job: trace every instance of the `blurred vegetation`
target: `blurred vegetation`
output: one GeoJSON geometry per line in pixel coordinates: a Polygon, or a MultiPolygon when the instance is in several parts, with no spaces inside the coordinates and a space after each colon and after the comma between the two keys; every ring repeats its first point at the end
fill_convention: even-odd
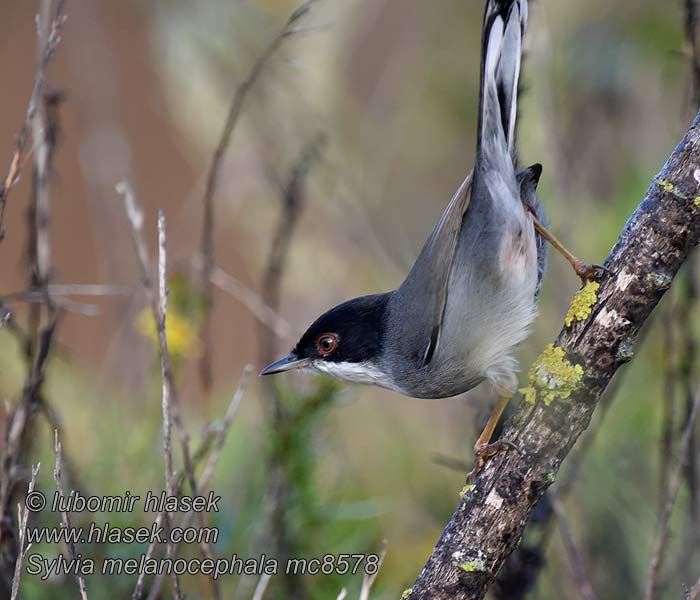
{"type": "MultiPolygon", "coordinates": [[[[254,88],[228,154],[217,206],[218,264],[257,290],[279,207],[275,174],[288,172],[308,135],[320,129],[328,135],[329,149],[310,177],[307,204],[290,252],[280,313],[291,325],[290,339],[276,341],[283,352],[318,314],[340,300],[397,286],[471,162],[475,139],[482,2],[399,0],[321,1],[301,27],[309,28],[288,41],[254,88]]],[[[279,458],[290,477],[285,518],[294,554],[316,558],[328,553],[377,553],[386,537],[389,548],[371,597],[393,599],[412,583],[457,502],[465,474],[434,463],[435,453],[468,462],[472,443],[492,396],[487,388],[441,403],[406,399],[384,390],[345,386],[307,375],[284,376],[275,382],[287,415],[283,429],[270,428],[265,397],[257,380],[246,391],[210,488],[222,496],[221,511],[206,516],[221,531],[215,555],[252,557],[271,552],[268,487],[270,456],[279,458]]],[[[544,164],[540,192],[554,230],[582,259],[601,262],[693,114],[681,5],[644,0],[574,2],[532,2],[518,143],[522,162],[544,164]]],[[[155,108],[195,178],[179,197],[151,197],[183,235],[169,250],[177,267],[171,279],[170,338],[183,405],[183,419],[195,442],[210,419],[221,419],[244,364],[259,356],[252,315],[214,311],[217,376],[210,398],[198,394],[195,367],[200,351],[195,336],[205,310],[190,282],[191,239],[198,237],[200,185],[223,123],[232,92],[296,3],[291,0],[132,1],[124,4],[150,52],[142,57],[161,92],[155,108]]],[[[63,425],[64,457],[71,467],[64,484],[88,494],[141,494],[163,488],[159,362],[141,291],[117,301],[115,333],[99,341],[100,358],[81,348],[78,334],[90,317],[70,317],[63,325],[43,390],[63,425]],[[123,328],[139,333],[135,339],[117,336],[123,328]]],[[[601,599],[641,596],[658,514],[660,452],[668,352],[663,342],[668,327],[657,318],[650,325],[632,363],[621,371],[615,394],[588,430],[592,437],[563,505],[593,586],[601,599]]],[[[529,364],[558,332],[578,281],[564,261],[552,255],[535,330],[520,352],[524,382],[529,364]]],[[[658,597],[675,598],[700,575],[700,552],[687,546],[688,490],[681,490],[658,597]]],[[[555,530],[547,539],[542,570],[529,599],[579,598],[560,536],[555,530]]],[[[26,373],[21,349],[7,328],[0,330],[0,392],[7,403],[17,400],[26,373]]],[[[53,430],[41,417],[32,426],[31,462],[42,461],[38,488],[52,493],[53,430]]],[[[311,598],[335,598],[343,586],[356,599],[362,582],[360,576],[307,577],[302,584],[311,598]]],[[[74,598],[77,586],[70,576],[43,581],[24,575],[22,598],[74,598]]],[[[88,576],[90,600],[129,598],[136,578],[88,576]]],[[[673,319],[683,290],[673,288],[657,313],[672,322],[676,340],[685,332],[700,340],[697,306],[683,323],[673,319]]],[[[151,523],[152,514],[72,514],[73,525],[107,522],[121,526],[151,523]]],[[[222,598],[250,598],[258,577],[222,578],[222,598]]],[[[139,556],[147,548],[135,545],[80,547],[83,556],[139,556]]],[[[126,102],[144,107],[133,65],[119,63],[126,102]]],[[[112,253],[128,257],[116,283],[139,281],[128,236],[112,253]]],[[[66,44],[89,24],[74,16],[85,7],[69,2],[70,20],[64,35],[66,44]]],[[[206,578],[186,577],[183,590],[192,598],[208,597],[206,578]]],[[[52,230],[75,236],[58,203],[52,209],[52,230]]],[[[58,525],[57,515],[46,512],[32,517],[34,525],[58,525]]],[[[282,598],[282,588],[274,578],[265,597],[282,598]]],[[[103,16],[100,26],[116,37],[119,26],[103,16]]],[[[31,550],[51,557],[64,548],[37,546],[31,550]]],[[[78,136],[75,122],[68,120],[63,136],[78,136]]],[[[676,433],[683,427],[682,405],[678,399],[676,433]]],[[[199,548],[182,546],[179,554],[196,556],[199,548]]],[[[25,309],[17,304],[15,317],[22,324],[25,309]]],[[[89,86],[95,73],[80,72],[89,86]]],[[[145,226],[155,240],[155,220],[145,226]]],[[[230,302],[217,290],[215,303],[230,302]]],[[[170,597],[167,581],[160,597],[170,597]]],[[[117,62],[122,48],[112,47],[117,62]]]]}

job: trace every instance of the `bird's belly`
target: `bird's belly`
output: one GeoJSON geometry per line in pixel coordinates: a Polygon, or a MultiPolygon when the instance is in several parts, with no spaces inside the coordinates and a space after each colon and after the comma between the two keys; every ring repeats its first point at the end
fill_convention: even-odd
{"type": "Polygon", "coordinates": [[[518,364],[513,355],[514,348],[528,336],[532,322],[536,314],[537,256],[534,229],[529,219],[515,222],[507,228],[494,247],[479,256],[479,250],[475,249],[478,260],[465,261],[451,274],[448,300],[439,345],[432,363],[438,372],[435,379],[442,379],[442,389],[452,395],[467,391],[486,378],[502,391],[516,389],[518,364]]]}
{"type": "Polygon", "coordinates": [[[423,352],[413,352],[413,345],[408,345],[410,353],[402,356],[398,363],[402,368],[391,365],[393,388],[406,395],[419,398],[446,398],[465,392],[487,379],[501,391],[517,389],[517,364],[512,351],[528,334],[536,312],[535,293],[538,279],[537,256],[534,227],[520,204],[517,209],[504,212],[494,210],[489,214],[479,214],[480,218],[465,221],[449,278],[445,310],[435,351],[430,361],[425,365],[423,352]]]}

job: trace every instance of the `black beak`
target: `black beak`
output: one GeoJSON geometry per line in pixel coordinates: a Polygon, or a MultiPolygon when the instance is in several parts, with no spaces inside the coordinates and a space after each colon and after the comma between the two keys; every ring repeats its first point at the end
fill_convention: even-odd
{"type": "Polygon", "coordinates": [[[309,359],[299,359],[294,353],[290,353],[289,355],[279,360],[268,365],[260,372],[260,376],[269,375],[305,367],[309,365],[310,361],[309,359]]]}

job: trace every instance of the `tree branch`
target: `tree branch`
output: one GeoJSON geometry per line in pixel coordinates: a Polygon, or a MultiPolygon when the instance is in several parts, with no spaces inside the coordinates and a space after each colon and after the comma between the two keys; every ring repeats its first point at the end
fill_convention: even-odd
{"type": "Polygon", "coordinates": [[[606,266],[613,274],[601,274],[598,284],[588,284],[595,297],[588,316],[563,328],[556,341],[533,365],[527,401],[523,399],[506,425],[503,437],[517,445],[521,451],[499,455],[489,462],[474,486],[467,488],[412,589],[409,599],[458,600],[483,598],[505,560],[518,544],[532,510],[554,480],[558,469],[589,422],[600,397],[618,368],[632,358],[634,344],[642,327],[672,282],[675,275],[700,237],[700,119],[698,115],[682,141],[675,149],[657,177],[652,182],[644,199],[626,225],[606,261],[606,266]]]}

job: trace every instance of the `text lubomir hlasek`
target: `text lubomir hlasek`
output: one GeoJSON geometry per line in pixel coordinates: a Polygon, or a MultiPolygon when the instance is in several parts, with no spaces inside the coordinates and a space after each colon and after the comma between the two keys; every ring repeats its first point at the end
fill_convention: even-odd
{"type": "MultiPolygon", "coordinates": [[[[133,512],[137,502],[141,501],[141,496],[132,494],[127,490],[124,495],[104,496],[85,496],[76,490],[72,490],[68,496],[62,496],[57,491],[52,498],[51,512],[100,512],[104,513],[119,512],[133,512]]],[[[218,512],[221,496],[217,495],[211,490],[206,496],[168,496],[165,491],[157,495],[148,490],[142,505],[144,512],[218,512]]]]}

